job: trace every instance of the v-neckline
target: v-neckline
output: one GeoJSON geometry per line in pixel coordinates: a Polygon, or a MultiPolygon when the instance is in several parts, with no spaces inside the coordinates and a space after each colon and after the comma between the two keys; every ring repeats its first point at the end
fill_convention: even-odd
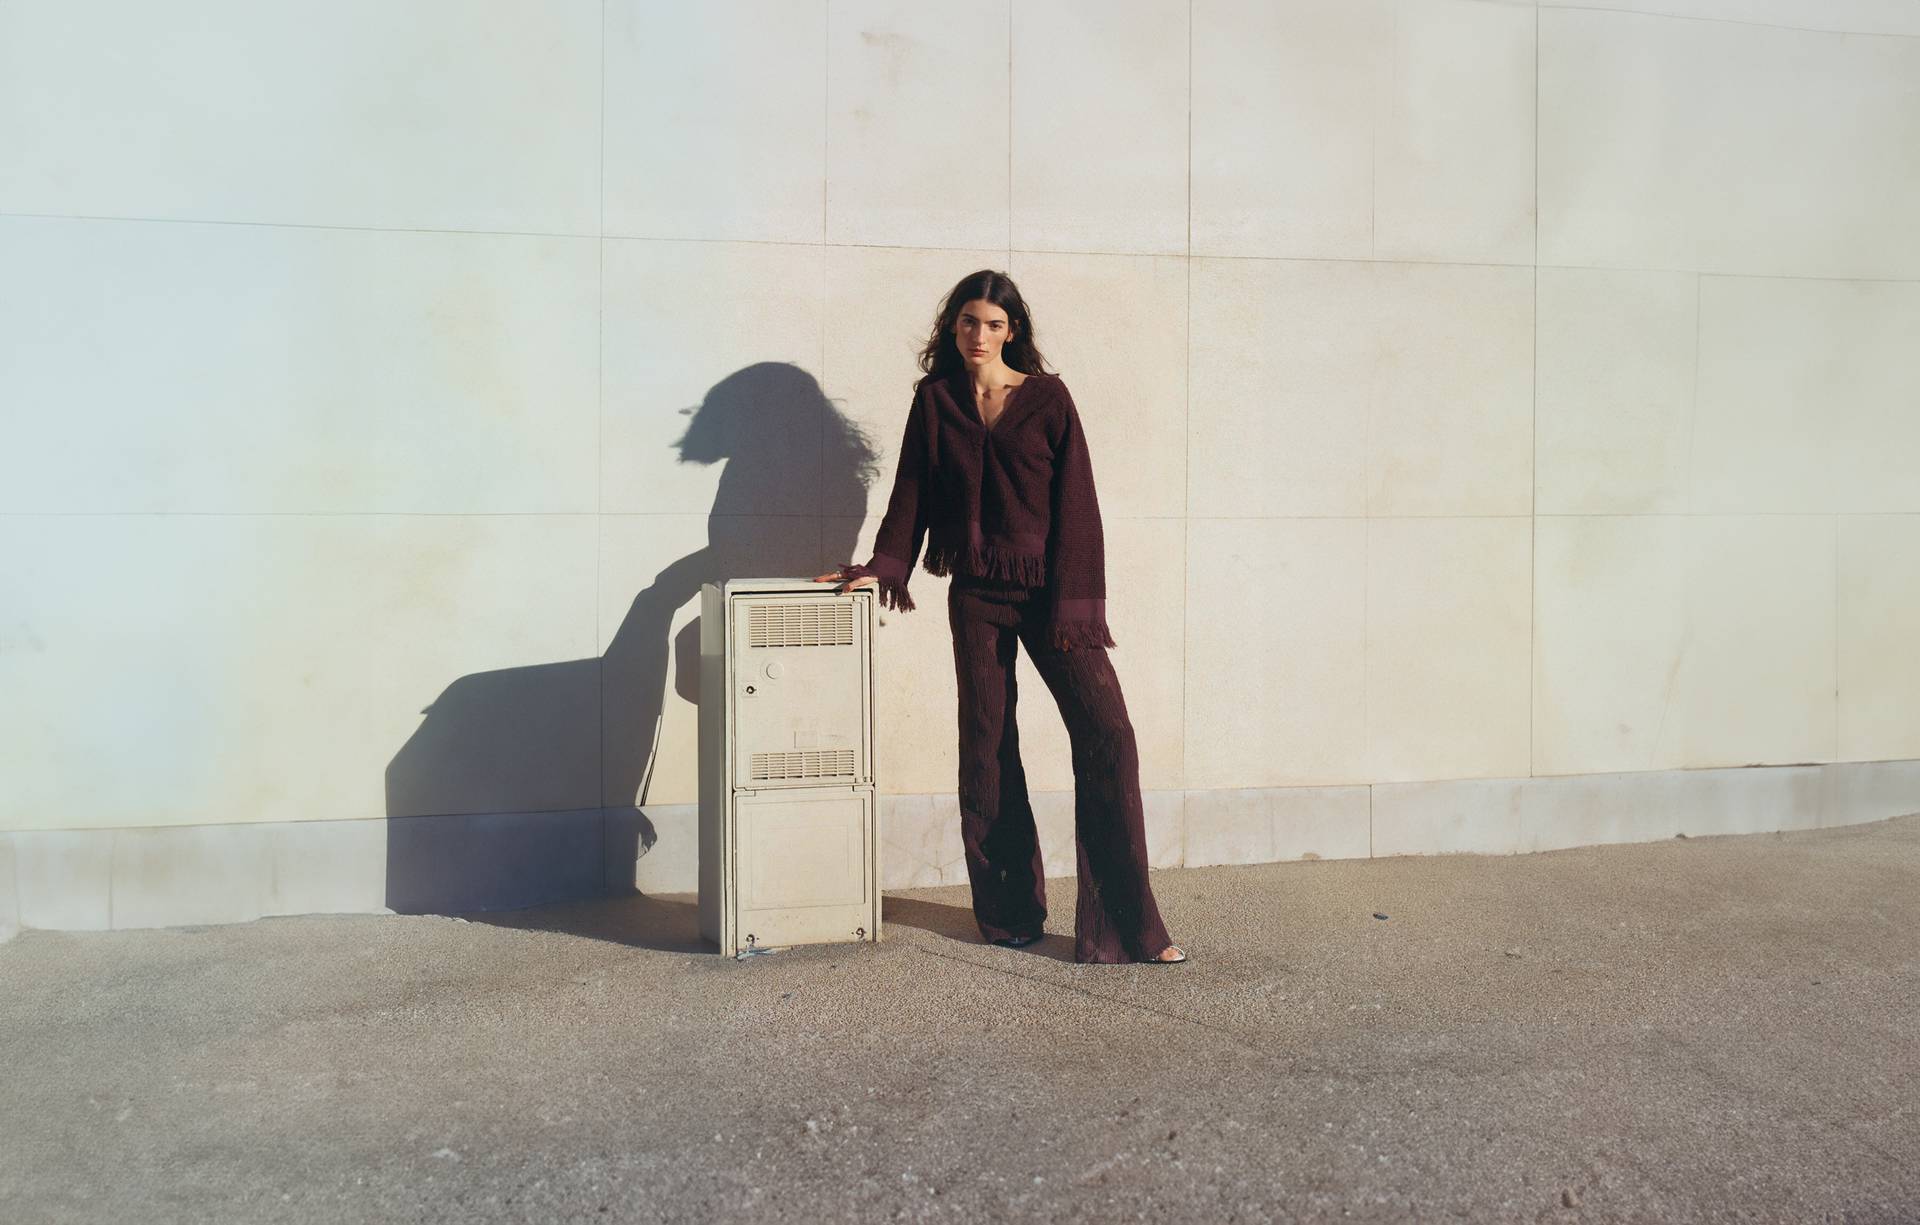
{"type": "Polygon", "coordinates": [[[987,433],[995,432],[1011,411],[1015,392],[1020,391],[1034,376],[1030,373],[1018,383],[1010,386],[1001,410],[991,424],[987,422],[970,379],[962,370],[962,384],[975,411],[976,419],[987,433]]]}

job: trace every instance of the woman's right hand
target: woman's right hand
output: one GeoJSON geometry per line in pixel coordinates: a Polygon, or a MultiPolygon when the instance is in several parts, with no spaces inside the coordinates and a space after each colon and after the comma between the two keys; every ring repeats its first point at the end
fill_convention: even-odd
{"type": "Polygon", "coordinates": [[[843,566],[827,574],[817,576],[811,581],[818,582],[833,582],[842,585],[835,587],[835,593],[838,594],[854,588],[877,588],[879,584],[878,578],[871,575],[863,575],[846,582],[847,574],[843,566]]]}

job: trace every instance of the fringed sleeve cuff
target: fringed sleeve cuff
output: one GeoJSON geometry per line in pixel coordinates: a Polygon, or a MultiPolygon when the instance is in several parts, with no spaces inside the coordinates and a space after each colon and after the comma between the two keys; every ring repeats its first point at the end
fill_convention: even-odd
{"type": "Polygon", "coordinates": [[[1061,599],[1056,602],[1049,630],[1049,643],[1055,650],[1068,651],[1078,648],[1116,647],[1107,622],[1104,599],[1061,599]]]}
{"type": "Polygon", "coordinates": [[[876,555],[866,564],[850,563],[842,566],[843,582],[869,576],[878,579],[880,596],[883,606],[900,611],[911,611],[916,607],[907,588],[908,567],[897,559],[881,554],[876,555]]]}
{"type": "Polygon", "coordinates": [[[1079,415],[1063,382],[1058,385],[1060,407],[1054,440],[1055,466],[1050,493],[1051,507],[1047,553],[1048,582],[1054,592],[1049,631],[1050,645],[1060,650],[1114,646],[1106,615],[1103,528],[1089,450],[1079,415]]]}

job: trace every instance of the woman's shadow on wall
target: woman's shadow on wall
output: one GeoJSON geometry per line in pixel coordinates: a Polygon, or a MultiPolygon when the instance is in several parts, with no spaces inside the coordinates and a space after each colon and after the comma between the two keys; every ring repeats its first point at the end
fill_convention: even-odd
{"type": "Polygon", "coordinates": [[[544,907],[500,920],[512,926],[556,927],[632,944],[690,950],[701,947],[693,905],[637,896],[634,864],[643,856],[666,855],[680,862],[689,881],[696,855],[690,795],[666,812],[648,803],[668,689],[688,704],[698,703],[700,658],[698,617],[675,635],[671,621],[709,583],[740,576],[811,576],[853,556],[868,489],[877,477],[877,453],[865,431],[838,411],[811,374],[788,363],[747,366],[715,384],[696,407],[677,410],[692,419],[672,446],[681,464],[724,464],[708,516],[707,545],[673,560],[636,594],[602,656],[467,675],[454,680],[423,712],[424,720],[387,767],[387,906],[396,913],[459,913],[544,907]],[[630,899],[616,907],[577,904],[611,895],[630,899]]]}

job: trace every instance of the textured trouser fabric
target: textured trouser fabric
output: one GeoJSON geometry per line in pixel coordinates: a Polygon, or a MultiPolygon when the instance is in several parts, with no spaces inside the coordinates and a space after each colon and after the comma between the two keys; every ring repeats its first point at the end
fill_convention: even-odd
{"type": "Polygon", "coordinates": [[[1115,671],[1104,647],[1053,651],[1047,644],[1045,589],[955,575],[949,587],[948,603],[958,685],[959,745],[959,800],[962,838],[977,923],[987,940],[1040,934],[1046,915],[1043,861],[1020,754],[1016,721],[1016,641],[1022,644],[1053,695],[1069,734],[1074,771],[1077,859],[1076,962],[1150,961],[1170,943],[1149,884],[1137,742],[1115,671]]]}

